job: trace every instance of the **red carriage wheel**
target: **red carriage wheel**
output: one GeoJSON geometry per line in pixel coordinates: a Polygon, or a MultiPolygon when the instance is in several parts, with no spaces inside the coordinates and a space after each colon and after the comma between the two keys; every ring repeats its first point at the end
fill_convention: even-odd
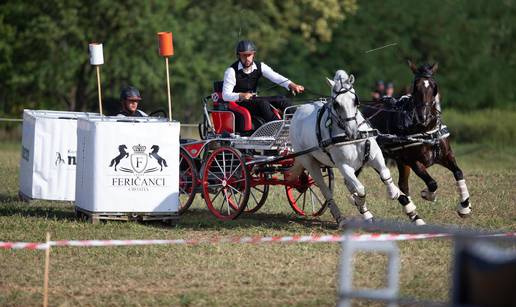
{"type": "MultiPolygon", "coordinates": [[[[313,180],[305,170],[300,177],[297,186],[285,186],[288,201],[293,210],[298,214],[304,216],[318,216],[324,213],[326,208],[325,199],[322,193],[313,180]]],[[[334,181],[334,175],[331,168],[322,168],[323,178],[330,189],[333,193],[334,181]]]]}
{"type": "Polygon", "coordinates": [[[202,176],[202,189],[204,198],[209,210],[220,220],[232,220],[239,216],[245,209],[250,193],[250,177],[243,158],[239,151],[231,147],[221,147],[214,150],[208,157],[203,167],[202,176]]]}
{"type": "Polygon", "coordinates": [[[267,199],[269,191],[269,185],[259,185],[251,187],[250,191],[250,195],[247,206],[246,205],[245,213],[253,213],[258,211],[265,203],[267,199]]]}
{"type": "Polygon", "coordinates": [[[183,214],[191,205],[195,197],[196,192],[197,180],[197,172],[192,158],[187,154],[185,150],[181,148],[180,151],[180,160],[179,165],[180,169],[179,184],[179,208],[178,213],[183,214]]]}

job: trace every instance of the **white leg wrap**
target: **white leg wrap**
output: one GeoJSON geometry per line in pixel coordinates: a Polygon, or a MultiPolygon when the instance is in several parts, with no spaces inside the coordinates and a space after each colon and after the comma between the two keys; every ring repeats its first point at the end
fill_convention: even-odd
{"type": "Polygon", "coordinates": [[[437,191],[431,192],[427,189],[429,188],[426,188],[421,191],[421,197],[426,200],[433,202],[437,201],[436,200],[437,195],[437,191]]]}
{"type": "Polygon", "coordinates": [[[387,189],[387,193],[389,198],[395,200],[393,199],[398,199],[401,194],[401,192],[397,186],[393,183],[392,178],[388,178],[390,179],[384,181],[385,186],[386,184],[387,189]]]}
{"type": "Polygon", "coordinates": [[[460,203],[457,208],[458,208],[457,211],[460,215],[467,215],[471,213],[471,206],[466,207],[464,208],[460,203]]]}
{"type": "Polygon", "coordinates": [[[369,220],[373,218],[373,217],[372,213],[368,210],[365,199],[365,195],[364,197],[359,197],[357,193],[353,193],[349,198],[353,205],[355,205],[360,213],[361,213],[364,219],[365,220],[369,220]]]}
{"type": "Polygon", "coordinates": [[[456,182],[457,188],[460,195],[460,201],[462,202],[469,198],[469,194],[468,189],[466,184],[465,179],[463,179],[456,182]]]}
{"type": "Polygon", "coordinates": [[[407,205],[403,206],[404,212],[407,214],[412,212],[416,210],[416,207],[414,203],[410,200],[410,201],[407,205]]]}
{"type": "Polygon", "coordinates": [[[363,215],[364,220],[371,220],[373,217],[372,213],[370,211],[366,211],[363,215]]]}
{"type": "Polygon", "coordinates": [[[426,224],[423,219],[417,219],[413,222],[418,226],[421,226],[426,225],[426,224]]]}

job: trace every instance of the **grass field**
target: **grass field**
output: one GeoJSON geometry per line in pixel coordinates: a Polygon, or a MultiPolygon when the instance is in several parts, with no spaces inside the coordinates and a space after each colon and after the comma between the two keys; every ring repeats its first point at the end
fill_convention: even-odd
{"type": "MultiPolygon", "coordinates": [[[[319,244],[216,245],[76,248],[56,248],[52,250],[49,300],[51,306],[96,305],[176,305],[191,306],[208,305],[241,306],[294,305],[298,306],[317,305],[331,306],[336,304],[337,271],[340,245],[323,243],[319,244]]],[[[0,241],[44,241],[46,231],[50,231],[53,240],[74,239],[188,239],[215,238],[225,236],[318,235],[338,233],[328,211],[321,219],[305,219],[296,217],[288,206],[282,189],[276,187],[263,209],[252,215],[244,216],[233,222],[220,222],[211,216],[198,196],[191,211],[182,217],[176,227],[157,223],[109,222],[95,225],[76,221],[71,203],[43,201],[24,203],[17,200],[18,180],[19,144],[2,144],[0,150],[0,241]]],[[[499,147],[469,144],[455,147],[456,155],[465,174],[470,191],[473,209],[473,217],[462,220],[456,214],[457,195],[452,174],[438,166],[429,169],[440,185],[438,199],[435,203],[424,202],[417,196],[424,184],[412,174],[411,179],[411,190],[419,212],[429,223],[457,225],[461,227],[516,231],[516,149],[512,147],[499,147]]],[[[401,296],[436,301],[446,301],[449,297],[452,244],[448,239],[400,242],[401,262],[401,296]]],[[[13,250],[0,250],[0,305],[40,305],[42,301],[44,255],[43,251],[13,250]]],[[[384,187],[372,170],[368,170],[361,176],[368,191],[369,207],[377,217],[406,221],[397,202],[387,200],[384,187]]],[[[381,287],[386,258],[382,255],[358,254],[355,261],[357,273],[354,277],[356,287],[381,287]]],[[[345,200],[346,191],[342,182],[337,182],[336,200],[344,214],[353,216],[358,214],[345,200]]],[[[359,305],[369,305],[362,300],[359,305]]]]}

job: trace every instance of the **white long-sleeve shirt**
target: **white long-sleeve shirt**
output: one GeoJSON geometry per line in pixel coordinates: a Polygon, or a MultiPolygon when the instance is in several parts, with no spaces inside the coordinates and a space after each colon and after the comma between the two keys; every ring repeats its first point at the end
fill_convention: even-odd
{"type": "MultiPolygon", "coordinates": [[[[228,101],[239,101],[239,93],[234,93],[233,90],[236,84],[236,75],[235,71],[231,66],[225,70],[224,77],[223,90],[222,92],[223,100],[228,101]]],[[[272,68],[265,64],[266,63],[261,62],[262,75],[269,80],[274,83],[280,85],[289,90],[290,80],[276,72],[272,68]]],[[[258,69],[256,64],[253,62],[252,66],[246,69],[245,70],[243,66],[240,61],[238,64],[238,70],[243,70],[245,74],[249,74],[255,70],[258,69]]]]}

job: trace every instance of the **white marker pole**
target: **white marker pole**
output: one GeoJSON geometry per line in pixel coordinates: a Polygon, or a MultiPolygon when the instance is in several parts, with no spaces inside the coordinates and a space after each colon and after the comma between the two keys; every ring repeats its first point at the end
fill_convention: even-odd
{"type": "Polygon", "coordinates": [[[90,64],[97,67],[96,68],[97,80],[98,90],[99,110],[101,115],[103,115],[102,100],[101,90],[100,75],[100,65],[104,64],[103,52],[103,48],[102,44],[96,43],[90,43],[89,45],[90,57],[90,64]]]}

